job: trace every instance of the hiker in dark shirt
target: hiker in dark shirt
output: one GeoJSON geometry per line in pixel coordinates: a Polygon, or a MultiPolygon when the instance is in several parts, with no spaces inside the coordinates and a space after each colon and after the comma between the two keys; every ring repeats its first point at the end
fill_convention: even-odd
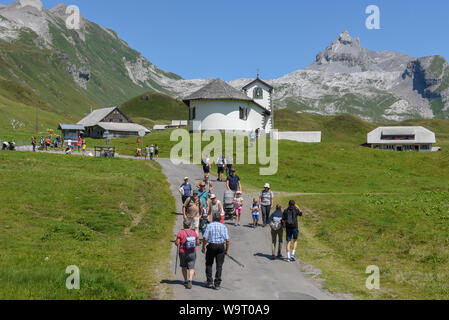
{"type": "Polygon", "coordinates": [[[296,204],[292,199],[289,203],[289,207],[283,212],[283,216],[282,220],[284,225],[286,229],[287,247],[287,260],[288,262],[292,261],[296,261],[296,255],[295,257],[297,247],[297,243],[299,232],[298,221],[298,217],[302,216],[302,212],[296,204]],[[293,239],[293,252],[290,251],[290,245],[293,239]]]}
{"type": "Polygon", "coordinates": [[[228,176],[226,185],[228,190],[233,191],[235,192],[240,191],[242,192],[242,188],[241,184],[240,179],[236,174],[236,171],[234,167],[231,171],[231,175],[229,176],[228,176]]]}

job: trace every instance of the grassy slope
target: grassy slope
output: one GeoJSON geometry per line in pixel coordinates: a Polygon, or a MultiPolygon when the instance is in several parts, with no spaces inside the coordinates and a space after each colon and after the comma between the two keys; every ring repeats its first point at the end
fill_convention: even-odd
{"type": "Polygon", "coordinates": [[[0,247],[0,299],[135,299],[158,298],[163,293],[160,283],[161,278],[168,276],[168,265],[173,222],[174,203],[167,183],[157,164],[150,165],[136,161],[91,159],[40,154],[0,152],[0,188],[3,198],[8,200],[0,206],[0,232],[2,236],[0,247]],[[81,291],[68,291],[65,286],[66,277],[65,271],[68,265],[77,265],[81,271],[81,291]]]}
{"type": "Polygon", "coordinates": [[[449,176],[449,120],[419,120],[407,121],[401,125],[421,125],[428,126],[437,133],[438,145],[444,147],[444,152],[428,154],[387,152],[359,147],[365,141],[367,131],[377,126],[350,116],[326,117],[301,114],[296,115],[288,111],[277,113],[277,125],[283,129],[294,130],[323,130],[323,144],[312,145],[284,142],[280,144],[280,170],[276,176],[263,178],[258,176],[256,168],[246,166],[240,167],[239,174],[249,187],[259,187],[266,181],[270,181],[278,195],[277,201],[285,205],[292,197],[305,208],[306,215],[301,221],[300,258],[322,269],[326,280],[325,285],[332,291],[353,293],[358,298],[449,299],[449,249],[448,204],[449,190],[447,183],[449,176]],[[370,265],[378,265],[381,270],[381,291],[369,292],[365,287],[365,270],[370,265]],[[290,192],[315,192],[328,194],[312,196],[287,195],[278,191],[290,192]]]}
{"type": "Polygon", "coordinates": [[[36,115],[36,105],[38,106],[39,130],[39,134],[44,135],[46,134],[47,129],[56,129],[60,123],[67,122],[71,120],[59,114],[54,112],[53,108],[29,89],[13,82],[4,80],[0,78],[0,140],[14,140],[19,143],[24,142],[29,143],[31,135],[36,135],[36,127],[35,123],[36,115]]]}
{"type": "Polygon", "coordinates": [[[133,118],[145,118],[155,120],[188,120],[188,109],[184,103],[164,94],[153,92],[147,92],[147,93],[137,96],[126,102],[121,107],[121,109],[124,113],[133,118]]]}

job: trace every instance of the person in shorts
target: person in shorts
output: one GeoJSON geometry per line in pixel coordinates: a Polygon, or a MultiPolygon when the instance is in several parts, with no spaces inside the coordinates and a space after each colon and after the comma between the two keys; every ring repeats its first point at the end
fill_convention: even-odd
{"type": "Polygon", "coordinates": [[[225,170],[225,168],[226,160],[224,156],[220,156],[217,161],[217,168],[218,180],[216,181],[223,181],[223,177],[225,170]]]}
{"type": "Polygon", "coordinates": [[[253,203],[251,207],[251,210],[253,222],[253,227],[256,228],[257,228],[260,218],[260,206],[258,200],[259,199],[254,198],[253,201],[253,203]]]}
{"type": "Polygon", "coordinates": [[[193,196],[188,198],[184,204],[183,208],[183,212],[184,220],[190,220],[192,223],[192,228],[196,230],[194,231],[199,235],[200,220],[203,210],[202,202],[199,198],[197,189],[193,192],[193,196]]]}
{"type": "Polygon", "coordinates": [[[155,159],[159,159],[159,155],[160,149],[158,145],[156,143],[155,147],[155,151],[154,149],[155,155],[155,159]]]}
{"type": "Polygon", "coordinates": [[[184,284],[188,289],[192,289],[192,283],[195,272],[196,254],[196,247],[200,244],[198,235],[195,231],[191,230],[192,224],[190,220],[185,220],[184,223],[183,229],[178,233],[176,241],[176,245],[179,249],[180,267],[182,268],[182,272],[184,279],[184,284]]]}
{"type": "Polygon", "coordinates": [[[292,199],[289,203],[289,207],[283,212],[282,220],[286,230],[287,250],[287,262],[296,261],[296,255],[295,257],[296,252],[299,232],[298,217],[302,217],[302,212],[296,204],[292,199]],[[293,239],[293,249],[291,252],[291,243],[293,239]]]}

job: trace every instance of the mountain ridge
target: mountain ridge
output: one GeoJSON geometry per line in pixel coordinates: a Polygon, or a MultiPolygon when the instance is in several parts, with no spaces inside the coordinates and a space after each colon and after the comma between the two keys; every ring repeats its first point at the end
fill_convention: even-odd
{"type": "MultiPolygon", "coordinates": [[[[20,0],[0,8],[0,76],[30,88],[66,117],[78,118],[94,108],[110,105],[119,105],[148,91],[156,91],[178,98],[185,97],[208,83],[211,79],[200,79],[186,80],[174,73],[159,69],[139,52],[133,49],[113,30],[99,26],[80,15],[80,30],[70,30],[66,27],[67,5],[59,4],[46,11],[40,0],[20,0]],[[29,57],[34,57],[31,64],[29,57]]],[[[350,113],[372,121],[402,121],[414,118],[449,118],[449,66],[445,58],[438,56],[416,58],[403,53],[391,51],[372,51],[362,47],[360,39],[351,36],[345,29],[334,41],[315,57],[313,63],[303,70],[298,70],[267,82],[275,87],[274,104],[277,109],[289,108],[294,111],[327,115],[350,113]]],[[[228,82],[238,90],[254,79],[238,79],[228,82]]]]}

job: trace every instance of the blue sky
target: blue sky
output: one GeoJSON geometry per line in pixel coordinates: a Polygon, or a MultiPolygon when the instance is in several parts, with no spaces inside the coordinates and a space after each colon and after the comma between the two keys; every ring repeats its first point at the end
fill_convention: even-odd
{"type": "MultiPolygon", "coordinates": [[[[273,79],[308,66],[314,61],[316,54],[324,49],[346,28],[353,36],[361,37],[362,46],[372,50],[391,50],[403,52],[416,57],[438,54],[449,58],[449,1],[445,0],[368,0],[323,0],[319,1],[285,0],[270,1],[262,0],[129,0],[125,1],[87,0],[67,0],[66,4],[77,5],[85,17],[94,22],[117,31],[122,38],[160,68],[174,72],[187,79],[200,78],[220,78],[228,80],[244,77],[254,77],[258,67],[264,79],[273,79]],[[369,30],[365,28],[366,7],[372,4],[379,6],[381,13],[381,30],[369,30]]],[[[47,9],[61,2],[57,0],[42,0],[47,9]]],[[[0,1],[7,4],[13,1],[0,1]]]]}

